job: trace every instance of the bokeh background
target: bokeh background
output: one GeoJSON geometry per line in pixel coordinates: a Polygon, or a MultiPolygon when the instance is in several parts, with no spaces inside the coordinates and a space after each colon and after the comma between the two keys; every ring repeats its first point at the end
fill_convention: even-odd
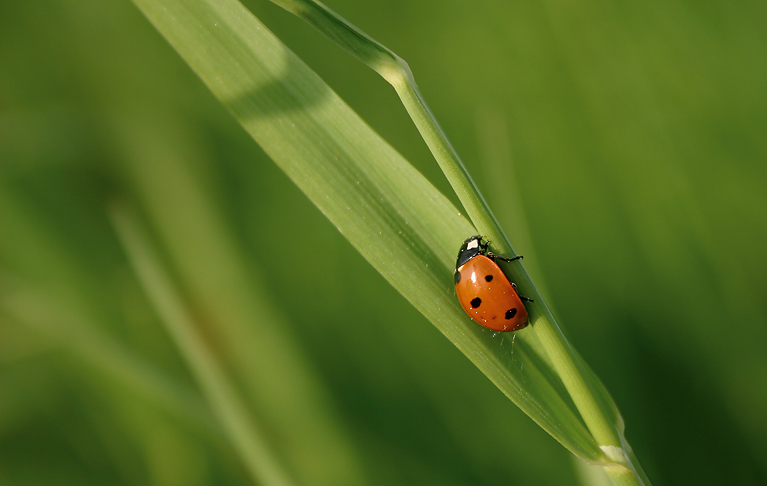
{"type": "MultiPolygon", "coordinates": [[[[376,273],[260,150],[128,0],[0,2],[0,484],[247,484],[250,480],[237,455],[209,422],[195,382],[141,289],[108,216],[116,202],[132,208],[144,223],[190,308],[202,315],[257,299],[270,309],[269,319],[309,371],[369,484],[585,484],[572,456],[509,402],[480,372],[376,273]]],[[[426,99],[547,296],[569,339],[610,389],[626,421],[626,435],[654,484],[767,484],[767,35],[765,2],[473,1],[327,0],[328,5],[408,61],[426,99]]],[[[266,1],[249,0],[245,5],[324,78],[372,126],[451,199],[456,200],[395,95],[384,81],[298,20],[266,1]]],[[[225,362],[229,351],[209,321],[213,346],[225,362]]],[[[244,391],[255,411],[259,401],[244,391]]]]}

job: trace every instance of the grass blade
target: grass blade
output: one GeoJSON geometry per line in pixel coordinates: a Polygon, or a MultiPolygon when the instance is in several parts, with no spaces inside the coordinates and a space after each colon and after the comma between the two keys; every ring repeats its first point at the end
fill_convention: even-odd
{"type": "MultiPolygon", "coordinates": [[[[394,87],[415,124],[480,233],[486,236],[503,255],[515,254],[503,231],[418,91],[412,72],[405,61],[316,0],[272,0],[305,20],[378,73],[394,87]]],[[[536,303],[529,306],[531,324],[539,339],[539,350],[550,359],[550,363],[566,388],[583,420],[604,454],[601,460],[613,464],[607,469],[615,481],[622,482],[627,479],[638,484],[649,482],[637,461],[628,459],[631,449],[624,437],[623,422],[611,397],[598,379],[567,342],[543,298],[520,262],[504,266],[525,295],[535,298],[536,303]]]]}
{"type": "MultiPolygon", "coordinates": [[[[601,403],[611,403],[607,394],[595,399],[576,365],[577,357],[568,349],[559,329],[546,322],[547,309],[532,313],[535,333],[528,332],[511,348],[510,336],[497,335],[471,323],[460,308],[453,293],[452,280],[455,252],[461,241],[476,231],[440,193],[374,132],[315,75],[236,1],[134,0],[140,8],[261,146],[375,268],[485,373],[506,394],[547,431],[582,459],[596,464],[613,465],[626,471],[621,455],[609,455],[599,446],[622,447],[614,428],[603,420],[610,415],[590,415],[582,410],[600,411],[601,403]],[[572,391],[573,381],[560,379],[563,369],[575,377],[576,389],[572,391]]],[[[532,285],[515,265],[512,275],[521,275],[522,290],[537,298],[532,285]]],[[[485,206],[469,212],[476,221],[492,217],[485,206]]],[[[476,192],[468,180],[456,190],[476,192]]],[[[344,27],[344,31],[366,42],[369,38],[344,27]]],[[[507,240],[500,236],[496,239],[502,251],[507,240]]]]}
{"type": "Polygon", "coordinates": [[[192,318],[174,289],[172,284],[131,214],[124,208],[115,207],[112,213],[115,226],[132,264],[149,298],[157,309],[168,330],[190,367],[211,407],[255,482],[259,484],[281,486],[294,484],[268,445],[261,431],[215,357],[195,328],[192,318]]]}
{"type": "Polygon", "coordinates": [[[191,307],[202,310],[199,321],[210,338],[226,351],[221,357],[261,422],[268,425],[278,455],[284,458],[288,469],[295,472],[297,482],[320,485],[357,484],[362,482],[360,460],[346,430],[336,418],[336,412],[321,379],[312,367],[283,313],[269,298],[269,277],[248,269],[248,259],[241,249],[201,172],[193,169],[205,165],[204,150],[189,141],[197,138],[197,133],[177,121],[170,121],[153,112],[137,112],[118,119],[113,125],[125,155],[128,176],[169,259],[169,264],[177,272],[191,307]]]}
{"type": "Polygon", "coordinates": [[[57,345],[61,345],[99,372],[120,383],[172,415],[184,418],[207,433],[220,436],[221,431],[198,393],[168,376],[163,371],[144,360],[101,331],[99,327],[59,305],[55,305],[51,300],[27,289],[16,289],[13,293],[9,293],[0,300],[0,306],[17,322],[48,338],[57,345]]]}

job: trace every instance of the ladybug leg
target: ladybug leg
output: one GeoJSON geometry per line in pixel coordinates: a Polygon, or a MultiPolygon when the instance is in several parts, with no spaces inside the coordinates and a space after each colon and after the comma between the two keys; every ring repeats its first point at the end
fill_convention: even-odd
{"type": "MultiPolygon", "coordinates": [[[[520,299],[524,301],[530,302],[534,302],[534,299],[531,299],[517,294],[520,299]]],[[[512,287],[516,290],[516,288],[517,288],[515,283],[511,282],[512,287]]]]}
{"type": "Polygon", "coordinates": [[[523,256],[518,256],[511,258],[504,257],[499,255],[497,255],[491,252],[487,252],[486,256],[491,259],[493,260],[498,259],[507,262],[518,260],[523,258],[523,256]]]}

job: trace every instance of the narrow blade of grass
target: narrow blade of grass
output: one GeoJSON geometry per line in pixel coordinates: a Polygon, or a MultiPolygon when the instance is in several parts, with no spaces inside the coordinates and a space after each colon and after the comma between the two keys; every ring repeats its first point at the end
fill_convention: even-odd
{"type": "MultiPolygon", "coordinates": [[[[613,464],[613,458],[607,457],[582,420],[548,353],[542,352],[544,336],[526,331],[512,348],[510,336],[496,334],[470,322],[456,301],[452,281],[456,250],[465,238],[477,230],[421,175],[376,134],[305,65],[240,4],[232,0],[134,0],[139,7],[268,154],[380,273],[484,372],[514,402],[572,452],[591,463],[613,464]]],[[[297,239],[301,235],[282,235],[297,239]]]]}
{"type": "Polygon", "coordinates": [[[55,345],[68,350],[95,370],[134,391],[148,401],[175,416],[184,418],[206,432],[219,436],[221,431],[200,396],[192,390],[168,376],[161,370],[143,360],[81,317],[35,292],[25,289],[7,293],[0,301],[0,305],[15,321],[43,335],[55,345]]]}
{"type": "MultiPolygon", "coordinates": [[[[377,72],[393,86],[422,136],[479,232],[488,238],[503,255],[515,255],[512,247],[488,206],[420,94],[411,71],[406,62],[394,53],[315,0],[271,0],[303,19],[377,72]]],[[[536,303],[528,306],[531,325],[538,339],[530,342],[548,361],[564,386],[588,429],[603,453],[602,460],[610,465],[606,469],[613,480],[620,483],[627,481],[632,484],[649,484],[649,480],[634,457],[624,435],[624,423],[611,397],[602,384],[566,340],[546,303],[520,262],[509,265],[502,265],[518,284],[522,294],[534,298],[536,303]]]]}
{"type": "Polygon", "coordinates": [[[193,168],[206,166],[205,151],[190,141],[199,137],[178,119],[164,117],[153,111],[136,109],[130,116],[122,116],[112,124],[124,153],[126,173],[168,257],[169,264],[178,275],[191,307],[204,310],[198,320],[207,336],[227,352],[221,357],[261,422],[267,424],[275,439],[276,454],[284,458],[288,469],[295,472],[297,482],[319,485],[358,484],[363,482],[359,457],[347,431],[336,417],[335,410],[321,379],[312,367],[286,319],[269,297],[268,278],[249,268],[241,249],[201,172],[193,168]]]}
{"type": "Polygon", "coordinates": [[[127,209],[115,205],[112,212],[113,221],[131,262],[149,298],[155,306],[169,333],[176,343],[196,378],[210,406],[255,482],[259,484],[279,486],[295,484],[281,463],[274,455],[263,434],[214,355],[197,331],[193,320],[136,221],[127,209]]]}

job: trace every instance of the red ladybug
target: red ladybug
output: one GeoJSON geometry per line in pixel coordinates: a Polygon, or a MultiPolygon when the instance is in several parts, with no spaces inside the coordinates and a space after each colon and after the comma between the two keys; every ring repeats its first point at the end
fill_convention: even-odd
{"type": "Polygon", "coordinates": [[[503,332],[520,330],[528,325],[528,314],[521,300],[533,301],[517,294],[515,285],[511,283],[494,260],[513,261],[523,257],[505,258],[488,251],[489,242],[482,243],[482,236],[477,235],[469,238],[462,245],[459,252],[454,276],[456,293],[462,306],[472,319],[481,325],[492,330],[503,332]]]}

